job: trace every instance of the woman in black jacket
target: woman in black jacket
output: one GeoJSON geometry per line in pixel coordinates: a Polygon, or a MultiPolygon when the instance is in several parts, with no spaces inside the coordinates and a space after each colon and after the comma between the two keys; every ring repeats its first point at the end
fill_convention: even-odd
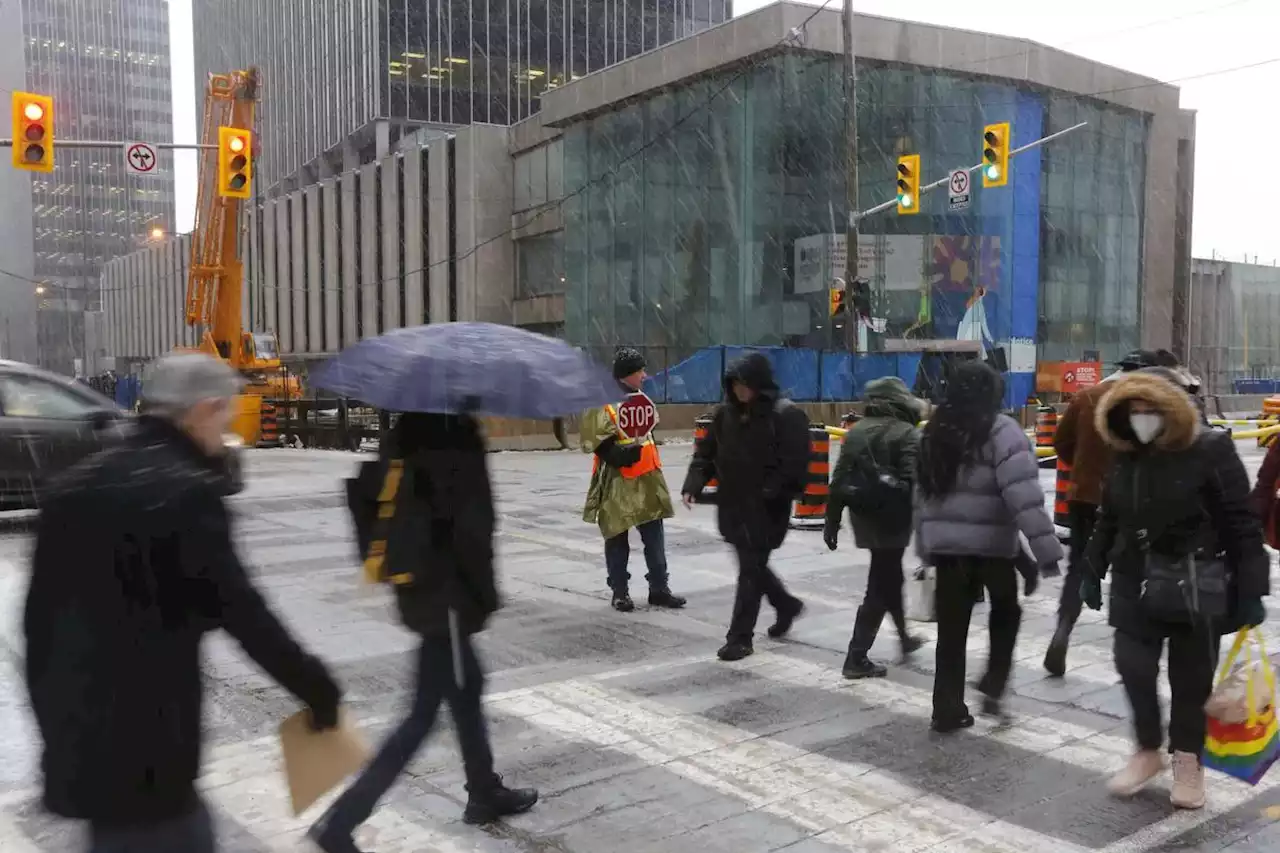
{"type": "Polygon", "coordinates": [[[1111,569],[1109,624],[1116,629],[1114,657],[1132,709],[1137,749],[1127,766],[1109,782],[1116,796],[1132,796],[1163,771],[1164,736],[1157,686],[1160,658],[1167,642],[1171,700],[1169,738],[1173,767],[1172,804],[1193,810],[1204,805],[1204,779],[1200,757],[1207,730],[1203,707],[1212,690],[1221,635],[1264,620],[1262,597],[1269,594],[1269,559],[1263,547],[1260,527],[1250,505],[1248,478],[1228,433],[1202,428],[1195,405],[1168,370],[1152,368],[1117,378],[1095,412],[1095,427],[1117,456],[1105,482],[1096,530],[1086,553],[1082,597],[1093,610],[1101,607],[1100,579],[1111,569]]]}
{"type": "Polygon", "coordinates": [[[420,636],[415,693],[407,717],[392,731],[366,769],[311,829],[311,838],[326,853],[359,853],[351,837],[416,754],[431,731],[441,702],[449,702],[462,754],[468,793],[464,822],[477,824],[529,810],[538,798],[533,789],[508,789],[496,774],[481,704],[484,676],[470,639],[499,607],[493,567],[494,512],[483,438],[474,419],[466,415],[403,414],[384,443],[377,463],[370,463],[351,488],[350,499],[363,552],[371,540],[385,541],[385,566],[379,575],[392,583],[403,625],[420,636]],[[395,513],[388,521],[377,518],[388,470],[399,462],[403,467],[394,500],[395,513]]]}

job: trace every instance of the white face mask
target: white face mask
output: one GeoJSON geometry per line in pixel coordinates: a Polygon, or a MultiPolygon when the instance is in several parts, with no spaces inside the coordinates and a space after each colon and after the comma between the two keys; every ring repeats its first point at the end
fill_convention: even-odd
{"type": "Polygon", "coordinates": [[[1132,413],[1129,417],[1130,426],[1137,440],[1144,445],[1149,444],[1162,432],[1164,424],[1164,416],[1159,413],[1132,413]]]}

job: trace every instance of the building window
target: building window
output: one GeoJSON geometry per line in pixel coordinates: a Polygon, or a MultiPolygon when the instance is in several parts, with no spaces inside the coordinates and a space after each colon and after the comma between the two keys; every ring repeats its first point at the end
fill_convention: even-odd
{"type": "Polygon", "coordinates": [[[563,242],[561,232],[522,239],[516,242],[518,265],[517,298],[525,298],[565,292],[566,284],[563,261],[563,242]]]}

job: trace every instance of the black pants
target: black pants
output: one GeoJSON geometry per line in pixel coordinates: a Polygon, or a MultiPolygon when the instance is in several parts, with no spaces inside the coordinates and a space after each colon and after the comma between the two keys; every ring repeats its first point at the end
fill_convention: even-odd
{"type": "Polygon", "coordinates": [[[374,757],[351,786],[336,800],[326,815],[327,831],[350,834],[371,815],[373,810],[418,752],[433,728],[441,702],[448,700],[461,749],[468,791],[486,791],[494,786],[493,759],[481,705],[484,677],[468,636],[460,637],[464,680],[460,689],[453,671],[452,647],[447,637],[424,637],[419,652],[416,690],[408,715],[385,740],[374,757]]]}
{"type": "Polygon", "coordinates": [[[737,642],[752,645],[755,628],[763,598],[767,598],[771,606],[778,610],[794,604],[796,600],[769,567],[768,563],[771,551],[744,547],[734,545],[738,562],[738,577],[735,601],[730,625],[726,638],[728,642],[737,642]]]}
{"type": "Polygon", "coordinates": [[[969,714],[964,699],[967,638],[973,605],[978,591],[985,587],[990,603],[989,627],[990,643],[987,671],[979,683],[982,691],[991,698],[1002,698],[1010,675],[1016,638],[1020,627],[1021,610],[1018,599],[1018,577],[1013,559],[965,556],[939,556],[935,558],[937,574],[936,599],[937,621],[936,667],[933,696],[933,716],[935,720],[949,721],[969,714]]]}
{"type": "MultiPolygon", "coordinates": [[[[1173,625],[1167,628],[1168,660],[1167,670],[1171,693],[1169,736],[1169,750],[1200,755],[1206,736],[1206,718],[1203,708],[1212,691],[1219,650],[1219,637],[1213,632],[1189,626],[1173,625]]],[[[1117,630],[1114,637],[1115,662],[1131,707],[1136,741],[1141,750],[1158,750],[1165,741],[1158,693],[1159,664],[1166,638],[1141,636],[1117,630]]]]}
{"type": "Polygon", "coordinates": [[[908,638],[903,601],[903,573],[902,562],[905,548],[888,548],[884,549],[871,549],[871,559],[865,596],[858,610],[848,652],[851,661],[864,657],[873,645],[886,613],[892,617],[900,639],[905,642],[908,638]]]}
{"type": "Polygon", "coordinates": [[[1095,505],[1073,500],[1068,507],[1068,520],[1070,532],[1070,543],[1067,569],[1058,609],[1059,624],[1065,624],[1068,633],[1076,622],[1081,612],[1082,604],[1080,591],[1085,549],[1095,530],[1098,509],[1095,505]]]}
{"type": "Polygon", "coordinates": [[[213,853],[217,848],[213,824],[207,809],[202,802],[190,814],[148,825],[124,828],[90,827],[89,853],[199,853],[213,853]]]}

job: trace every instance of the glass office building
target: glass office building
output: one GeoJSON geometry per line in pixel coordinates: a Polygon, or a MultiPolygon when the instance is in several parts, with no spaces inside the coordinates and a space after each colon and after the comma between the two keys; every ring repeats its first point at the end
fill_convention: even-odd
{"type": "MultiPolygon", "coordinates": [[[[844,255],[841,231],[846,209],[843,117],[839,58],[794,52],[774,56],[745,73],[715,74],[574,124],[564,132],[565,227],[554,239],[563,242],[567,337],[592,347],[634,342],[686,351],[717,344],[829,346],[840,339],[829,318],[828,276],[845,274],[824,259],[844,255]],[[637,140],[653,141],[636,155],[637,140]]],[[[1019,338],[1042,340],[1043,359],[1074,360],[1092,352],[1108,360],[1140,344],[1141,256],[1146,123],[1142,115],[1092,101],[926,69],[867,64],[859,69],[859,202],[864,209],[893,197],[898,155],[919,153],[926,182],[979,160],[983,125],[1008,120],[1017,146],[1085,120],[1088,126],[1044,147],[1015,156],[1007,187],[983,189],[976,174],[969,208],[952,212],[945,188],[926,194],[919,215],[898,217],[893,210],[861,220],[859,271],[871,284],[872,316],[886,319],[885,338],[981,338],[986,346],[1019,338]]]]}
{"type": "Polygon", "coordinates": [[[102,310],[97,278],[104,263],[144,245],[153,229],[171,232],[175,216],[172,156],[162,151],[153,173],[143,178],[126,172],[122,148],[85,149],[57,148],[55,139],[130,140],[165,143],[172,140],[172,107],[170,73],[168,3],[163,0],[73,0],[56,3],[28,0],[22,3],[26,88],[54,98],[55,168],[50,174],[31,173],[30,188],[34,235],[34,277],[46,283],[39,292],[38,339],[41,364],[64,372],[91,369],[96,355],[85,337],[86,313],[102,310]]]}
{"type": "Polygon", "coordinates": [[[405,133],[423,126],[451,127],[473,123],[512,124],[538,111],[543,94],[570,81],[728,19],[732,13],[731,0],[317,0],[301,5],[291,0],[194,0],[197,88],[202,91],[208,73],[254,64],[262,70],[264,93],[260,111],[263,150],[258,175],[267,188],[286,178],[299,185],[377,159],[405,133]]]}

